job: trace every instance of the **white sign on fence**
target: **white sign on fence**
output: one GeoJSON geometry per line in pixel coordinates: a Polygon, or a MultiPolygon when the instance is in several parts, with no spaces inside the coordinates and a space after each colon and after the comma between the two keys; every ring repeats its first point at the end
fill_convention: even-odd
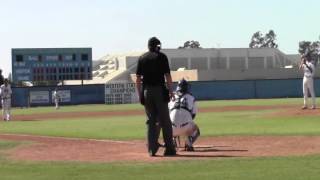
{"type": "Polygon", "coordinates": [[[30,91],[29,96],[31,105],[32,104],[50,103],[49,102],[49,91],[30,91]]]}
{"type": "Polygon", "coordinates": [[[136,91],[135,83],[107,83],[105,86],[105,103],[108,104],[122,104],[137,103],[138,101],[138,97],[136,91]]]}

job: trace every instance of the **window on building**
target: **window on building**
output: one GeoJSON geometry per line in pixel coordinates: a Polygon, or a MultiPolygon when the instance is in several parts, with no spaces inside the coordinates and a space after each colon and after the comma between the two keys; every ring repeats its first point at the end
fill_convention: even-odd
{"type": "Polygon", "coordinates": [[[42,62],[40,61],[42,61],[42,56],[40,54],[38,57],[38,61],[42,62]]]}
{"type": "Polygon", "coordinates": [[[72,56],[72,60],[75,61],[76,59],[76,54],[73,54],[72,56]]]}
{"type": "Polygon", "coordinates": [[[16,55],[16,62],[23,62],[23,56],[21,55],[16,55]]]}
{"type": "Polygon", "coordinates": [[[58,56],[59,61],[63,61],[63,56],[61,55],[58,56]]]}
{"type": "Polygon", "coordinates": [[[81,60],[85,61],[89,60],[89,58],[88,54],[81,54],[81,60]]]}

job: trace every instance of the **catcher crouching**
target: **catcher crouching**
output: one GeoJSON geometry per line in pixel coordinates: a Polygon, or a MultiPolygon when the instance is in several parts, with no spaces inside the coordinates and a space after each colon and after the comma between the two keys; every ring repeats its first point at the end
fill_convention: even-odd
{"type": "Polygon", "coordinates": [[[177,145],[176,140],[181,136],[187,137],[185,143],[185,151],[194,151],[193,145],[194,143],[200,135],[200,130],[194,121],[195,116],[196,118],[197,108],[194,97],[190,91],[190,85],[185,79],[181,79],[178,83],[175,94],[175,99],[169,102],[170,120],[171,118],[173,129],[173,136],[175,140],[175,144],[177,145]]]}

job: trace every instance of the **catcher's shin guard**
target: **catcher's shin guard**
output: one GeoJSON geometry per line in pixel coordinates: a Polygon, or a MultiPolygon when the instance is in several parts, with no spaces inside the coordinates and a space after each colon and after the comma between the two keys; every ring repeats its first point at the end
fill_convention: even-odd
{"type": "Polygon", "coordinates": [[[174,146],[177,148],[181,147],[180,141],[180,137],[178,136],[177,136],[173,138],[174,146]]]}

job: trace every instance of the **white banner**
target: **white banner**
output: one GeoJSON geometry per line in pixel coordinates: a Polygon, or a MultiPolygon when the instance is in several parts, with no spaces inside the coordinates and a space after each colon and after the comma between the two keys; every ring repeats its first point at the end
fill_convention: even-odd
{"type": "Polygon", "coordinates": [[[72,58],[75,56],[71,55],[65,55],[64,58],[64,60],[71,60],[69,61],[74,60],[76,60],[72,58]]]}
{"type": "Polygon", "coordinates": [[[120,104],[137,103],[138,101],[138,97],[136,93],[136,90],[135,83],[107,83],[105,86],[105,103],[108,104],[120,104]]]}
{"type": "Polygon", "coordinates": [[[38,61],[39,60],[39,56],[35,55],[29,55],[28,57],[27,55],[27,60],[32,61],[38,61]]]}
{"type": "MultiPolygon", "coordinates": [[[[57,91],[59,98],[59,102],[71,102],[71,91],[69,90],[58,90],[58,93],[57,91]]],[[[50,102],[54,103],[54,99],[53,94],[54,91],[52,91],[51,93],[52,101],[50,102]]]]}
{"type": "Polygon", "coordinates": [[[59,56],[57,55],[47,55],[46,58],[47,61],[58,61],[59,60],[59,56]]]}
{"type": "Polygon", "coordinates": [[[29,96],[30,100],[30,104],[45,103],[49,103],[49,91],[30,91],[29,96]]]}

